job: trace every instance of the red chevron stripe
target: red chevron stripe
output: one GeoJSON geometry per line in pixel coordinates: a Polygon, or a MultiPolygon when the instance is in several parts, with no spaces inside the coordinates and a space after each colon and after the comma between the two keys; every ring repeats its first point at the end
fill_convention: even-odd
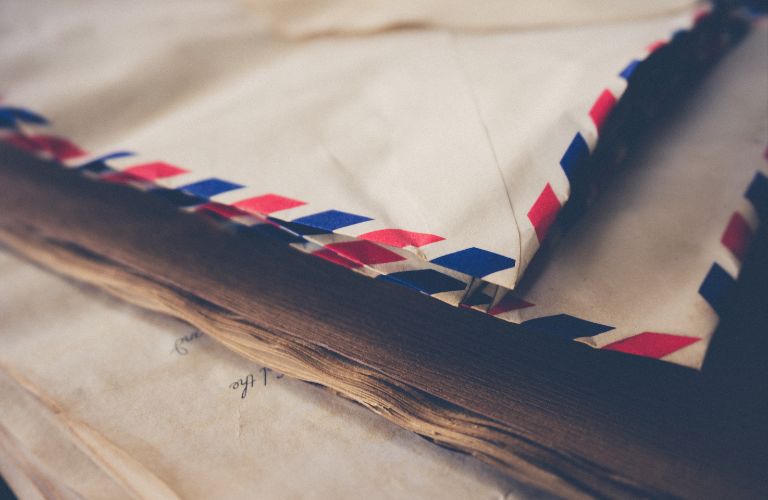
{"type": "Polygon", "coordinates": [[[647,47],[647,51],[650,53],[654,52],[667,44],[668,43],[664,40],[659,40],[654,42],[647,47]]]}
{"type": "Polygon", "coordinates": [[[414,232],[398,229],[382,229],[359,235],[358,238],[376,242],[400,248],[408,246],[419,247],[435,242],[445,240],[440,236],[432,234],[414,232]]]}
{"type": "Polygon", "coordinates": [[[488,309],[488,313],[495,316],[509,311],[531,307],[533,304],[513,295],[512,293],[507,293],[505,297],[495,306],[488,309]]]}
{"type": "Polygon", "coordinates": [[[550,184],[548,182],[545,187],[531,208],[527,215],[536,232],[539,242],[542,242],[553,222],[555,221],[557,214],[561,207],[560,202],[554,192],[550,184]]]}
{"type": "Polygon", "coordinates": [[[602,349],[622,352],[647,357],[658,359],[679,350],[700,340],[699,338],[669,334],[649,332],[644,332],[628,338],[620,340],[602,347],[602,349]]]}
{"type": "Polygon", "coordinates": [[[599,131],[602,127],[610,112],[616,104],[616,99],[610,91],[606,89],[600,95],[594,103],[589,112],[589,115],[599,131]]]}
{"type": "Polygon", "coordinates": [[[361,266],[361,264],[349,260],[330,250],[324,248],[318,251],[310,253],[314,256],[328,261],[341,266],[349,269],[353,269],[357,268],[361,266]]]}
{"type": "Polygon", "coordinates": [[[226,218],[230,219],[238,216],[249,215],[249,214],[232,206],[214,202],[209,202],[196,207],[196,211],[205,211],[214,213],[226,218]]]}
{"type": "Polygon", "coordinates": [[[149,163],[131,166],[122,171],[144,180],[153,180],[170,177],[188,172],[187,170],[164,162],[153,162],[149,163]]]}
{"type": "Polygon", "coordinates": [[[307,204],[305,202],[289,198],[274,194],[267,194],[259,196],[245,199],[234,203],[233,205],[243,210],[254,213],[261,214],[269,214],[278,211],[296,207],[307,204]]]}
{"type": "Polygon", "coordinates": [[[721,239],[722,244],[731,251],[736,258],[742,262],[752,236],[752,230],[744,217],[739,212],[735,212],[732,216],[721,239]]]}
{"type": "Polygon", "coordinates": [[[42,135],[28,136],[21,134],[13,134],[3,139],[5,142],[24,151],[32,153],[45,153],[50,155],[55,160],[60,161],[64,161],[82,156],[86,154],[86,152],[73,143],[64,138],[48,135],[42,135]]]}
{"type": "Polygon", "coordinates": [[[380,264],[405,260],[405,257],[365,240],[356,240],[347,242],[328,244],[326,248],[339,254],[346,259],[363,264],[371,265],[380,264]]]}

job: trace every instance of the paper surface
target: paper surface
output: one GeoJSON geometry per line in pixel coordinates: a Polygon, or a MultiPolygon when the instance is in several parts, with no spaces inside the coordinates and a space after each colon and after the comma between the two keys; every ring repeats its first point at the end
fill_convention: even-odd
{"type": "Polygon", "coordinates": [[[699,291],[714,261],[721,261],[714,293],[737,274],[739,263],[719,241],[734,211],[741,210],[740,244],[758,221],[743,194],[758,168],[766,127],[758,103],[765,102],[765,82],[756,60],[765,60],[763,28],[730,58],[689,112],[688,131],[665,143],[667,150],[634,170],[648,172],[612,190],[603,202],[550,258],[546,270],[529,283],[520,280],[555,214],[570,192],[562,163],[576,135],[593,148],[601,121],[628,84],[618,73],[649,54],[649,45],[692,23],[692,12],[667,14],[670,3],[652,4],[630,20],[618,20],[589,4],[595,22],[576,21],[542,29],[472,32],[403,28],[364,36],[310,36],[298,41],[275,37],[259,9],[235,2],[195,3],[194,8],[178,9],[178,4],[132,2],[129,7],[105,1],[72,11],[70,3],[40,10],[22,1],[7,7],[27,24],[6,26],[0,62],[6,70],[0,81],[7,103],[25,103],[51,119],[56,133],[73,139],[78,144],[51,138],[39,123],[11,116],[24,130],[6,129],[4,139],[106,180],[185,192],[191,210],[213,211],[245,226],[271,224],[299,232],[293,246],[368,275],[394,281],[453,304],[466,306],[590,345],[655,357],[698,368],[717,319],[718,306],[699,291]],[[696,176],[689,165],[704,162],[709,174],[696,176]],[[738,168],[725,169],[741,156],[738,168]],[[514,295],[505,292],[523,282],[514,295]],[[729,144],[716,150],[719,139],[729,144]]]}
{"type": "Polygon", "coordinates": [[[445,451],[347,401],[321,389],[278,375],[242,358],[178,322],[141,311],[65,281],[5,253],[0,253],[0,399],[0,445],[12,442],[26,454],[29,463],[41,469],[59,490],[89,498],[120,498],[138,492],[155,499],[160,491],[183,498],[491,498],[516,497],[516,484],[469,457],[445,451]]]}
{"type": "Polygon", "coordinates": [[[682,12],[696,4],[696,0],[655,0],[651,2],[638,2],[634,0],[552,0],[545,2],[534,0],[520,0],[513,2],[501,0],[477,0],[469,3],[458,0],[445,0],[438,2],[431,0],[390,1],[378,0],[322,0],[309,3],[298,0],[248,0],[252,8],[268,21],[270,27],[279,33],[299,38],[331,34],[357,34],[401,27],[443,27],[459,30],[472,30],[485,31],[569,26],[642,19],[682,12]]]}
{"type": "MultiPolygon", "coordinates": [[[[513,289],[545,235],[550,219],[569,196],[569,183],[560,161],[578,131],[592,148],[599,134],[590,110],[607,87],[615,100],[627,85],[618,74],[655,42],[691,25],[694,11],[646,17],[630,22],[483,34],[422,30],[399,30],[366,37],[333,37],[291,42],[269,36],[257,11],[234,2],[199,4],[183,13],[153,3],[117,7],[109,3],[78,9],[77,15],[62,19],[54,9],[36,17],[20,6],[13,18],[29,18],[43,33],[11,35],[5,46],[29,45],[2,58],[8,80],[0,82],[8,102],[31,105],[51,119],[58,133],[74,139],[81,150],[97,153],[129,151],[135,154],[106,162],[121,169],[161,159],[185,170],[153,177],[155,182],[287,222],[300,223],[316,231],[305,236],[317,244],[341,243],[352,237],[396,247],[388,252],[374,250],[370,244],[339,249],[378,274],[423,267],[425,259],[465,284],[473,277],[513,289]]],[[[67,154],[75,164],[87,158],[67,154]]]]}

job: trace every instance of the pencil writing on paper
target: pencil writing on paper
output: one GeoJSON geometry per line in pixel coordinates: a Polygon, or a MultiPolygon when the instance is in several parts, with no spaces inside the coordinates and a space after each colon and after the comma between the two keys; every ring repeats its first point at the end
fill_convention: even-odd
{"type": "Polygon", "coordinates": [[[173,352],[175,352],[181,355],[187,355],[189,351],[185,344],[188,344],[194,341],[194,340],[203,336],[203,332],[196,330],[189,334],[176,339],[173,352]]]}
{"type": "MultiPolygon", "coordinates": [[[[230,389],[237,390],[242,388],[241,395],[241,399],[244,399],[248,393],[249,388],[253,388],[255,383],[255,377],[253,373],[249,373],[246,377],[240,379],[234,382],[229,385],[230,389]]],[[[267,376],[269,372],[273,372],[270,368],[263,367],[258,370],[263,374],[263,385],[266,386],[268,378],[267,376]]],[[[281,379],[284,375],[280,373],[275,373],[274,375],[275,379],[281,379]]]]}

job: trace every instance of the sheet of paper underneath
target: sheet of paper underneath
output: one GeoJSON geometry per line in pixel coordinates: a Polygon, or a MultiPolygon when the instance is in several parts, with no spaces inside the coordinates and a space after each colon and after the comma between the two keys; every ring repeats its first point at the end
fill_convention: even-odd
{"type": "Polygon", "coordinates": [[[120,483],[94,465],[73,442],[76,438],[61,422],[64,417],[86,425],[136,462],[181,498],[500,498],[516,489],[513,483],[471,458],[441,449],[355,405],[320,389],[275,373],[235,355],[205,336],[195,337],[188,325],[144,312],[68,282],[5,253],[0,253],[0,401],[0,425],[58,484],[87,498],[103,497],[105,493],[120,492],[120,483]],[[24,388],[25,384],[49,398],[64,411],[57,418],[24,388]]]}

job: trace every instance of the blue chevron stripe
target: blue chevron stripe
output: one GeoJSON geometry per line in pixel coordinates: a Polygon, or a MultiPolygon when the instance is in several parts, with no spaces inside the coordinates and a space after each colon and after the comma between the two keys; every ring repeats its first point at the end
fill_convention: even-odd
{"type": "Polygon", "coordinates": [[[584,337],[593,336],[614,329],[614,327],[593,322],[581,319],[577,317],[565,314],[541,317],[524,321],[522,324],[531,328],[554,335],[567,340],[572,340],[579,337],[584,337]]]}
{"type": "Polygon", "coordinates": [[[727,302],[728,297],[731,295],[737,281],[732,277],[718,264],[714,263],[707,274],[699,289],[699,293],[709,304],[718,315],[721,315],[727,302]]]}

